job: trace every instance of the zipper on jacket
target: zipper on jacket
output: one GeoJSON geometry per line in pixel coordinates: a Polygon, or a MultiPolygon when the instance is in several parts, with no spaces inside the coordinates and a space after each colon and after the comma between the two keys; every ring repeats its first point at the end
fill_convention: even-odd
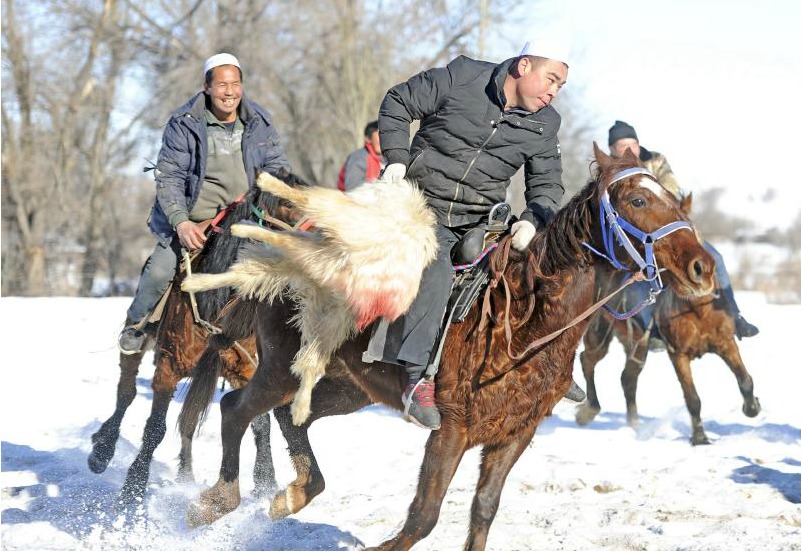
{"type": "Polygon", "coordinates": [[[503,114],[501,119],[492,121],[493,130],[484,142],[481,144],[476,153],[469,163],[463,175],[457,183],[455,188],[455,192],[454,196],[449,204],[449,207],[447,215],[447,220],[450,227],[451,224],[451,217],[453,206],[459,194],[463,182],[469,172],[480,154],[482,153],[483,149],[497,132],[498,128],[498,124],[503,118],[503,114]]]}
{"type": "MultiPolygon", "coordinates": [[[[502,112],[499,118],[490,122],[493,127],[492,132],[482,144],[481,144],[476,153],[469,163],[464,173],[456,185],[454,197],[449,204],[447,215],[447,221],[450,227],[451,223],[451,217],[453,206],[459,194],[462,185],[469,172],[482,152],[484,148],[494,136],[498,129],[499,124],[506,120],[507,116],[502,112]]],[[[532,123],[536,124],[545,125],[545,122],[533,120],[532,123]]],[[[543,132],[543,127],[541,127],[539,131],[543,132]]],[[[525,117],[521,117],[521,119],[525,119],[525,117]]]]}

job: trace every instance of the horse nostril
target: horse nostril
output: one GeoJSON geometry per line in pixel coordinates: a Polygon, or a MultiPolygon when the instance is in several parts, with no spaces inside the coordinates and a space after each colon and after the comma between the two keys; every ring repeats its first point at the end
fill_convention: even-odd
{"type": "Polygon", "coordinates": [[[688,268],[688,274],[691,280],[696,283],[700,283],[702,279],[704,272],[704,268],[703,264],[699,258],[695,258],[690,264],[688,268]]]}

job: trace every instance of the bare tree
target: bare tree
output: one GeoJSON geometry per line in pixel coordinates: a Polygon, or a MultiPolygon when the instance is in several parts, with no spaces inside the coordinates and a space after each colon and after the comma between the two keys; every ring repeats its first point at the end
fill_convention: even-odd
{"type": "Polygon", "coordinates": [[[2,95],[2,161],[3,183],[2,190],[4,209],[10,216],[4,218],[4,236],[14,235],[15,240],[3,241],[4,274],[3,291],[31,295],[45,294],[45,237],[48,221],[48,209],[56,193],[56,185],[43,160],[37,157],[36,147],[48,133],[35,114],[39,91],[32,78],[44,69],[32,52],[31,37],[36,36],[27,13],[17,13],[17,3],[12,0],[3,0],[2,27],[4,73],[7,68],[11,78],[3,78],[4,82],[12,81],[12,89],[2,95]],[[7,257],[19,272],[9,273],[5,271],[7,257]]]}

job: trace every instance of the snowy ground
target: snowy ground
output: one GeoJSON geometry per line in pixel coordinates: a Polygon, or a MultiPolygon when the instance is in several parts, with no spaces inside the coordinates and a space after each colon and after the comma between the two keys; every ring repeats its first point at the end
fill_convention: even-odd
{"type": "MultiPolygon", "coordinates": [[[[251,494],[252,442],[246,435],[243,450],[243,505],[208,528],[190,529],[184,521],[187,503],[215,481],[220,459],[218,408],[213,408],[202,435],[196,440],[195,485],[174,483],[179,440],[174,430],[177,404],[168,415],[168,435],[156,453],[145,509],[148,514],[131,528],[110,516],[112,502],[136,453],[150,405],[151,355],[146,356],[138,383],[139,394],[124,420],[116,455],[105,474],[91,474],[86,465],[91,435],[113,411],[118,369],[115,342],[129,299],[4,298],[0,300],[4,394],[0,405],[2,420],[2,549],[279,550],[345,550],[378,544],[400,527],[414,492],[426,432],[402,421],[395,413],[375,406],[352,415],[316,422],[310,435],[328,484],[326,490],[300,513],[286,520],[272,521],[251,494]]],[[[689,445],[690,425],[681,392],[666,354],[652,354],[640,381],[639,404],[643,422],[636,432],[626,425],[624,401],[618,381],[623,362],[622,348],[615,346],[596,372],[603,412],[589,428],[576,427],[573,406],[561,403],[510,474],[487,546],[493,550],[800,550],[800,360],[795,347],[802,324],[800,306],[768,306],[761,295],[740,293],[742,311],[762,330],[759,336],[743,342],[741,350],[764,410],[756,419],[743,417],[736,382],[720,358],[707,356],[693,364],[710,446],[693,447],[689,445]]],[[[463,461],[443,505],[438,526],[416,549],[454,550],[464,543],[472,494],[478,471],[478,451],[472,451],[463,461]]],[[[279,482],[284,485],[294,477],[279,434],[273,440],[279,482]]]]}

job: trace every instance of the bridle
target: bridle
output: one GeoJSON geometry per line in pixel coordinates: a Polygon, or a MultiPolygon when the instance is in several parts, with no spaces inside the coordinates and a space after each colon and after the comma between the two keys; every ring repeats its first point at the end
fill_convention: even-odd
{"type": "MultiPolygon", "coordinates": [[[[657,296],[664,288],[654,253],[654,245],[656,241],[678,230],[687,229],[693,232],[691,224],[685,221],[677,221],[667,224],[652,232],[644,232],[621,217],[611,203],[607,189],[604,190],[599,203],[602,238],[605,254],[584,241],[583,245],[599,256],[611,263],[613,267],[631,274],[629,268],[618,260],[615,251],[616,243],[623,248],[631,260],[635,262],[643,275],[642,279],[650,283],[649,296],[633,309],[625,313],[619,313],[607,305],[603,307],[618,320],[632,317],[646,306],[655,302],[657,296]],[[640,241],[644,248],[644,257],[640,254],[627,234],[640,241]]],[[[656,177],[648,170],[642,167],[635,167],[620,171],[614,175],[607,187],[626,178],[639,174],[645,175],[657,182],[656,177]]]]}
{"type": "MultiPolygon", "coordinates": [[[[530,351],[543,345],[554,339],[570,328],[584,320],[603,307],[616,318],[625,319],[635,315],[648,304],[654,303],[658,294],[664,289],[653,248],[656,241],[680,229],[687,229],[693,232],[691,224],[685,221],[677,221],[667,224],[653,232],[644,232],[621,217],[611,203],[607,188],[600,198],[600,222],[604,247],[606,254],[601,252],[586,242],[581,243],[594,253],[610,262],[615,268],[626,272],[626,278],[622,285],[577,316],[564,327],[532,342],[520,353],[514,354],[511,349],[512,331],[508,324],[509,313],[505,311],[505,330],[507,341],[507,353],[510,358],[518,360],[530,351]],[[605,304],[630,284],[641,280],[650,281],[650,295],[632,310],[622,314],[605,304]],[[634,271],[619,261],[615,253],[616,242],[622,246],[629,256],[638,266],[640,270],[634,271]],[[631,235],[644,245],[645,260],[637,250],[627,234],[631,235]]],[[[634,167],[617,172],[607,187],[626,178],[639,174],[643,174],[657,182],[656,177],[647,169],[640,167],[634,167]]],[[[509,293],[505,282],[508,309],[510,300],[509,293]]],[[[489,381],[494,381],[507,373],[505,372],[489,381]]]]}

